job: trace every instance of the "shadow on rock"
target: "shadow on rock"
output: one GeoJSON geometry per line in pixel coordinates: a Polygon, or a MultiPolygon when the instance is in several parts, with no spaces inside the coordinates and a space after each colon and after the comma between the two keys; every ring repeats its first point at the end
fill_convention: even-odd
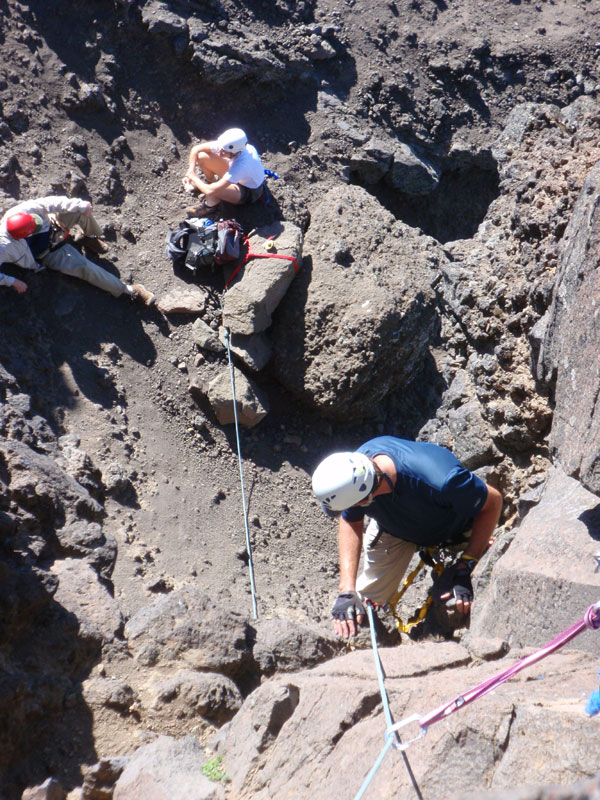
{"type": "Polygon", "coordinates": [[[64,783],[74,786],[81,782],[79,765],[96,759],[92,730],[92,717],[81,696],[81,683],[99,656],[99,645],[81,633],[77,618],[54,599],[59,582],[56,576],[35,566],[11,551],[3,530],[0,536],[0,619],[2,673],[0,679],[0,733],[3,743],[0,755],[0,793],[5,800],[19,800],[25,786],[44,780],[48,775],[59,775],[64,783]]]}

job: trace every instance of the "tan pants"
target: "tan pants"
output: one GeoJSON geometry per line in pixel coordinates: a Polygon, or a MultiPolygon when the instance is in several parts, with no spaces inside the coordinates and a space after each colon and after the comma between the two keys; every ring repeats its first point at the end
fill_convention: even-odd
{"type": "Polygon", "coordinates": [[[98,237],[102,237],[102,230],[95,219],[92,214],[86,215],[77,209],[73,211],[65,211],[49,214],[50,218],[55,220],[63,229],[70,230],[75,227],[79,227],[85,236],[98,237]]]}
{"type": "MultiPolygon", "coordinates": [[[[118,297],[127,291],[125,284],[116,276],[90,261],[75,248],[67,244],[51,252],[39,259],[46,267],[83,280],[100,289],[118,297]]],[[[102,231],[92,215],[86,216],[77,210],[73,212],[61,212],[57,216],[62,226],[68,230],[78,225],[86,236],[100,236],[102,231]]]]}
{"type": "Polygon", "coordinates": [[[416,544],[392,536],[385,532],[381,534],[374,547],[370,546],[379,532],[379,525],[372,519],[365,532],[363,539],[363,564],[362,571],[358,577],[356,587],[361,598],[371,600],[382,605],[390,601],[397,591],[416,549],[416,544]]]}

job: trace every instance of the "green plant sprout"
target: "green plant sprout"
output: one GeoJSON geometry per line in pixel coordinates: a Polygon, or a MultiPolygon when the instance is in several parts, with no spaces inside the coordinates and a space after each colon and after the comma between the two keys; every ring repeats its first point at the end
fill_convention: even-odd
{"type": "Polygon", "coordinates": [[[214,782],[220,782],[224,784],[228,783],[230,779],[224,772],[221,766],[222,762],[222,756],[216,756],[205,763],[202,768],[202,774],[214,782]]]}

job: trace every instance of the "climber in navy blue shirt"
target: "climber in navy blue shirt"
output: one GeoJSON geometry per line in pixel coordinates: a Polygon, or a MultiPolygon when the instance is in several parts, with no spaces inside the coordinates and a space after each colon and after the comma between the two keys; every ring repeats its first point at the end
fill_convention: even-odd
{"type": "Polygon", "coordinates": [[[334,628],[338,634],[347,637],[356,633],[356,623],[362,624],[365,612],[362,601],[367,598],[381,604],[389,602],[395,593],[416,549],[469,540],[462,555],[449,573],[448,591],[442,596],[442,600],[454,600],[458,612],[468,613],[473,596],[471,573],[488,544],[502,510],[502,498],[499,492],[463,466],[449,450],[434,444],[381,436],[367,442],[355,452],[335,453],[321,462],[313,476],[313,490],[328,515],[339,515],[340,593],[333,607],[334,628]],[[363,571],[357,578],[361,549],[364,545],[363,571]],[[371,521],[365,533],[363,526],[366,515],[371,521]]]}

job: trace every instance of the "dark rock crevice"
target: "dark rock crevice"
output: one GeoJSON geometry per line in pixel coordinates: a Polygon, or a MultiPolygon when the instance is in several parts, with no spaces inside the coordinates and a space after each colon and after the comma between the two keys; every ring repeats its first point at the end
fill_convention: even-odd
{"type": "Polygon", "coordinates": [[[392,189],[383,179],[372,186],[362,182],[356,172],[351,175],[352,182],[361,184],[377,198],[381,204],[397,218],[410,226],[421,230],[443,244],[450,241],[471,238],[486,215],[491,204],[499,195],[499,175],[494,160],[490,157],[485,165],[474,162],[448,166],[441,173],[437,185],[429,194],[413,195],[392,189]]]}

